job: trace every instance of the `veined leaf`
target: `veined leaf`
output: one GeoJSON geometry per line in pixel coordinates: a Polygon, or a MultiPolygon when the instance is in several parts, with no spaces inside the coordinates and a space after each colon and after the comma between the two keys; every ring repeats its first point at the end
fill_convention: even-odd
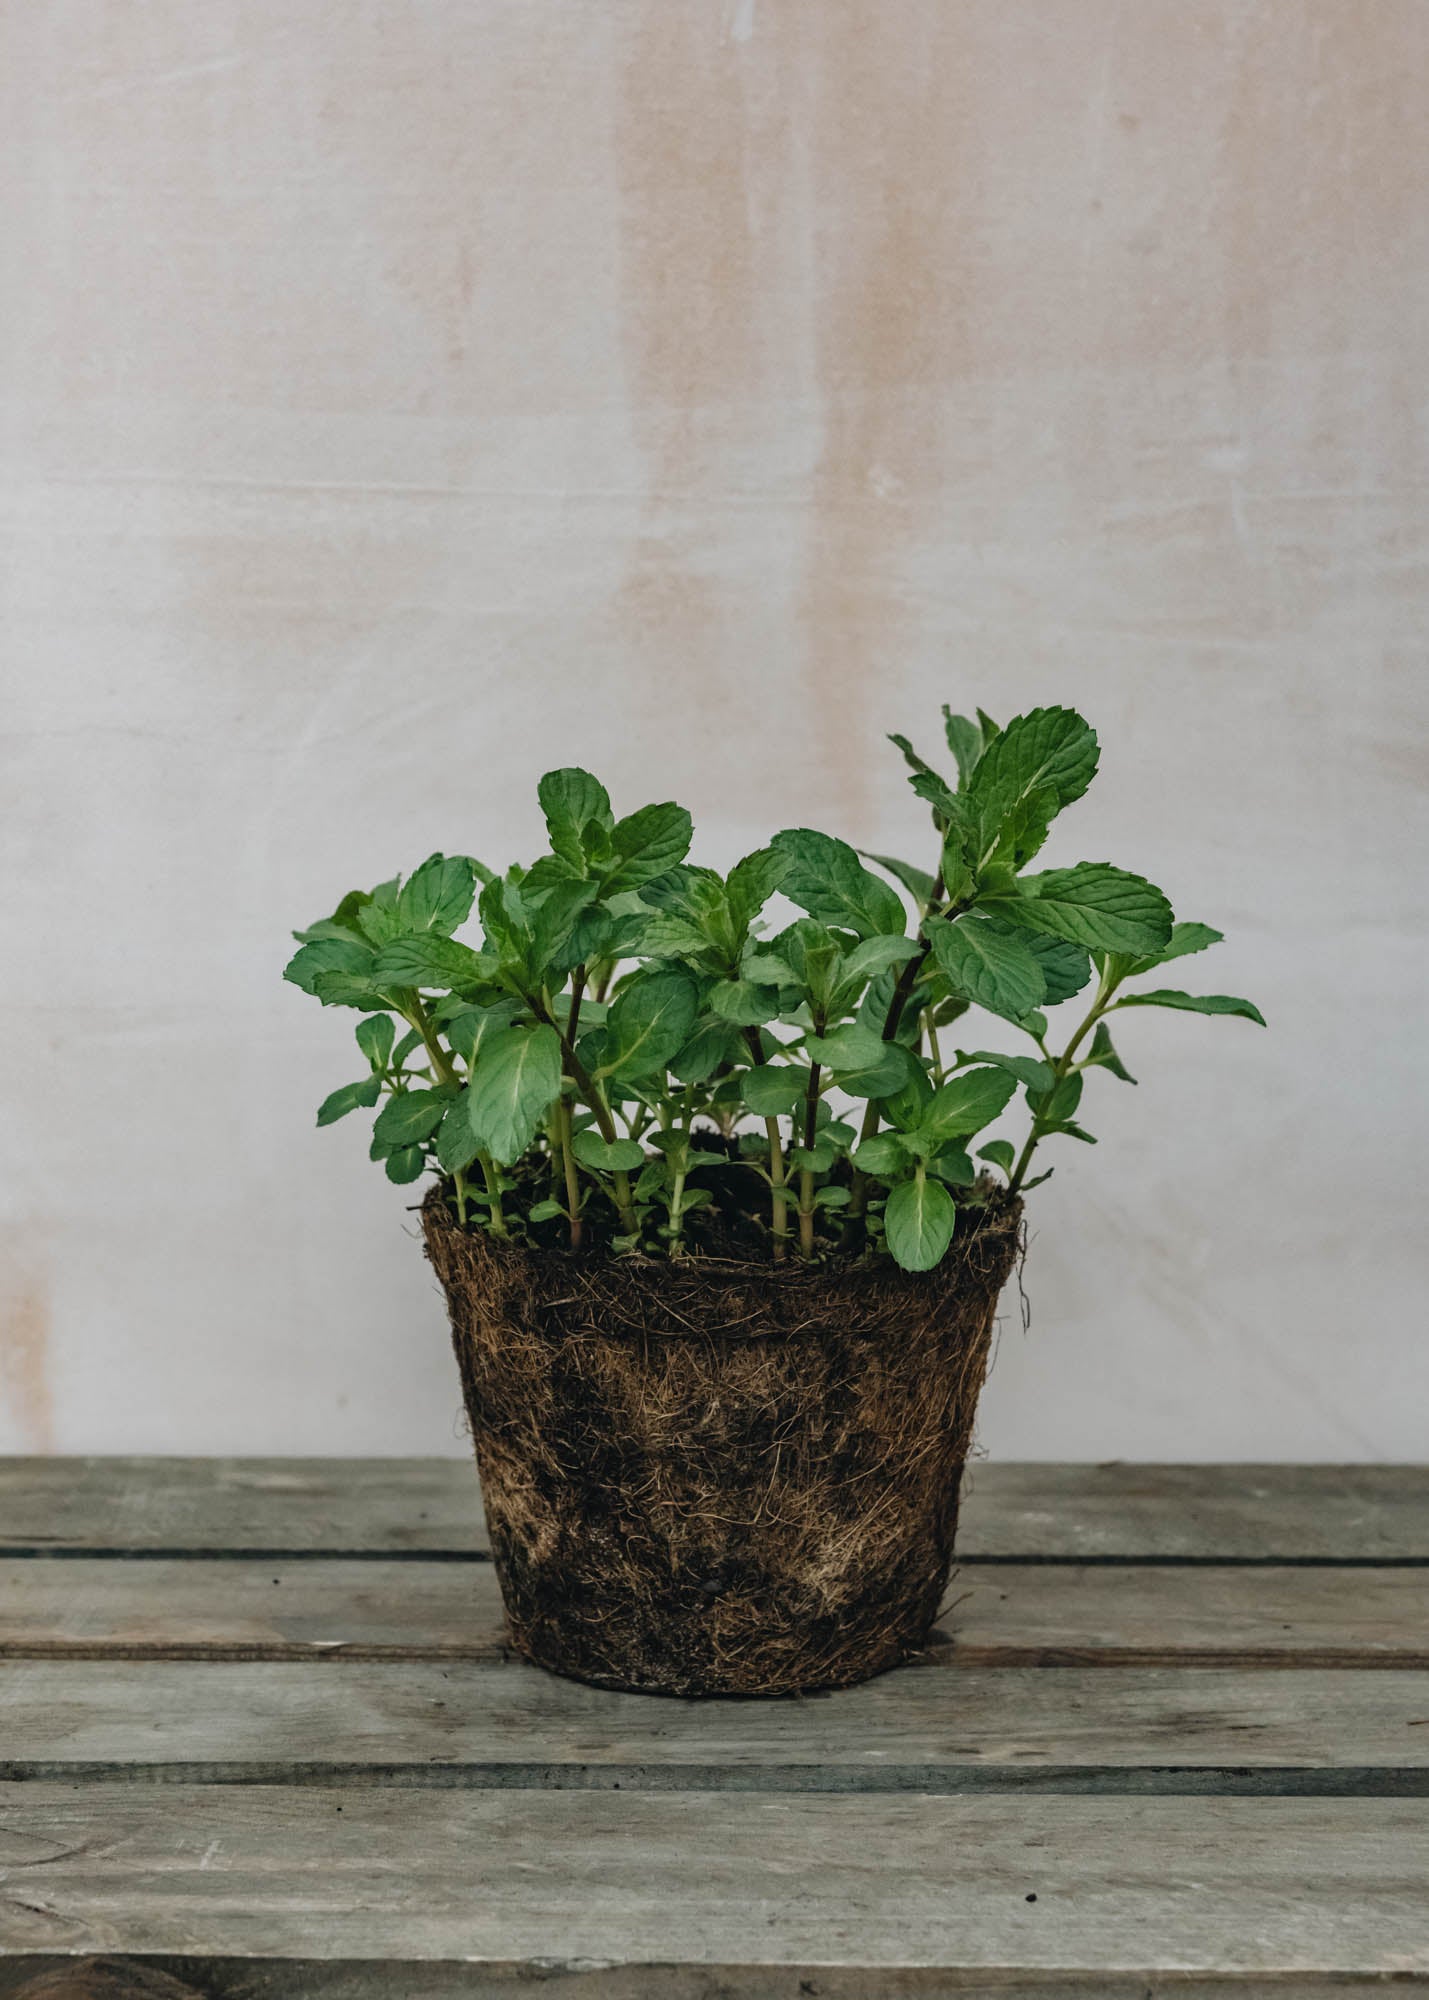
{"type": "Polygon", "coordinates": [[[932,896],[935,880],[932,874],[896,857],[871,852],[867,850],[858,850],[865,858],[874,862],[901,883],[921,906],[926,906],[932,896]]]}
{"type": "Polygon", "coordinates": [[[904,1131],[909,1143],[934,1153],[952,1141],[968,1138],[998,1118],[1017,1089],[1017,1077],[1000,1068],[990,1067],[969,1070],[949,1080],[934,1091],[913,1132],[904,1131]]]}
{"type": "Polygon", "coordinates": [[[723,1064],[737,1059],[741,1048],[735,1025],[721,1020],[707,1021],[704,1026],[698,1027],[669,1063],[670,1073],[682,1084],[704,1083],[723,1064]]]}
{"type": "Polygon", "coordinates": [[[333,1092],[324,1100],[317,1113],[317,1126],[322,1127],[335,1122],[357,1108],[370,1108],[377,1103],[381,1090],[381,1078],[376,1075],[370,1075],[358,1082],[345,1085],[333,1092]]]}
{"type": "Polygon", "coordinates": [[[668,872],[684,859],[692,840],[692,823],[688,811],[672,802],[649,805],[617,822],[611,830],[610,840],[614,861],[604,880],[604,894],[610,895],[641,886],[668,872]]]}
{"type": "Polygon", "coordinates": [[[760,1026],[777,1018],[780,1011],[780,998],[776,986],[756,982],[749,978],[720,981],[709,989],[708,1006],[716,1016],[736,1027],[760,1026]]]}
{"type": "Polygon", "coordinates": [[[998,899],[988,906],[997,916],[1025,928],[1059,937],[1089,949],[1134,952],[1158,952],[1171,936],[1172,909],[1161,891],[1144,879],[1104,863],[1085,863],[1021,879],[1021,894],[998,899]]]}
{"type": "Polygon", "coordinates": [[[1011,1174],[1015,1161],[1015,1148],[1011,1142],[1003,1139],[989,1141],[979,1152],[977,1157],[1001,1168],[1004,1173],[1011,1174]]]}
{"type": "Polygon", "coordinates": [[[1089,1053],[1082,1060],[1081,1067],[1101,1066],[1121,1080],[1134,1085],[1138,1081],[1124,1066],[1115,1048],[1104,1020],[1098,1022],[1089,1053]]]}
{"type": "Polygon", "coordinates": [[[402,930],[414,932],[434,931],[448,936],[469,918],[474,898],[476,881],[473,863],[465,856],[446,857],[437,852],[420,866],[401,889],[397,901],[397,913],[402,930]]]}
{"type": "Polygon", "coordinates": [[[850,1156],[853,1166],[862,1173],[877,1178],[889,1178],[905,1171],[911,1157],[897,1133],[887,1132],[875,1135],[858,1146],[850,1156]]]}
{"type": "Polygon", "coordinates": [[[1085,792],[1097,770],[1098,746],[1094,732],[1074,710],[1042,707],[1016,718],[986,747],[967,789],[967,797],[977,816],[979,864],[996,859],[1021,869],[1038,852],[1057,813],[1085,792]]]}
{"type": "Polygon", "coordinates": [[[396,938],[384,946],[371,970],[374,982],[381,988],[411,988],[442,991],[479,986],[495,977],[497,968],[495,960],[433,930],[396,938]]]}
{"type": "Polygon", "coordinates": [[[1053,1072],[1050,1065],[1034,1057],[1007,1054],[982,1050],[966,1053],[959,1049],[956,1053],[957,1066],[984,1064],[1004,1069],[1030,1090],[1047,1090],[1054,1081],[1053,1072]]]}
{"type": "Polygon", "coordinates": [[[738,933],[742,936],[770,898],[781,886],[788,864],[786,858],[770,846],[756,850],[737,863],[730,873],[726,887],[729,907],[738,933]]]}
{"type": "Polygon", "coordinates": [[[885,1234],[888,1250],[902,1269],[923,1272],[938,1265],[951,1242],[956,1220],[956,1204],[940,1181],[922,1173],[901,1183],[890,1193],[884,1212],[885,1234]]]}
{"type": "Polygon", "coordinates": [[[805,1047],[809,1058],[834,1071],[865,1069],[880,1062],[886,1053],[887,1045],[870,1028],[851,1023],[835,1028],[822,1038],[812,1036],[806,1037],[805,1047]]]}
{"type": "Polygon", "coordinates": [[[603,1171],[639,1171],[645,1160],[644,1148],[632,1139],[619,1139],[608,1143],[597,1131],[585,1130],[575,1135],[572,1141],[572,1150],[579,1161],[588,1168],[603,1171]]]}
{"type": "Polygon", "coordinates": [[[837,1071],[838,1087],[851,1096],[877,1100],[883,1100],[895,1096],[904,1088],[915,1073],[921,1075],[911,1050],[897,1042],[885,1043],[879,1038],[880,1055],[873,1062],[837,1071]]]}
{"type": "Polygon", "coordinates": [[[699,1008],[695,984],[684,974],[671,971],[646,974],[626,985],[610,1007],[605,1029],[605,1041],[598,1076],[632,1080],[662,1071],[688,1040],[699,1008]]]}
{"type": "Polygon", "coordinates": [[[1139,957],[1115,954],[1111,968],[1114,977],[1121,979],[1138,976],[1182,956],[1197,953],[1223,940],[1223,933],[1203,924],[1179,922],[1173,925],[1169,942],[1160,951],[1139,957]]]}
{"type": "Polygon", "coordinates": [[[925,926],[937,963],[955,990],[965,993],[972,1001],[1006,1018],[1018,1020],[1040,1005],[1045,996],[1045,980],[1037,959],[1020,940],[972,915],[953,922],[935,918],[925,926]]]}
{"type": "Polygon", "coordinates": [[[402,1092],[390,1098],[380,1112],[374,1126],[374,1138],[386,1146],[405,1146],[428,1138],[441,1122],[453,1098],[452,1090],[445,1088],[402,1092]]]}
{"type": "Polygon", "coordinates": [[[479,1150],[478,1140],[471,1126],[464,1092],[451,1102],[436,1132],[435,1150],[438,1163],[446,1174],[464,1171],[475,1159],[479,1150]]]}
{"type": "Polygon", "coordinates": [[[512,1164],[529,1145],[559,1093],[561,1081],[561,1049],[559,1037],[553,1028],[542,1025],[534,1027],[508,1027],[496,1033],[483,1048],[466,1095],[470,1126],[480,1145],[502,1164],[512,1164]]]}
{"type": "Polygon", "coordinates": [[[395,1037],[395,1025],[389,1013],[377,1013],[357,1022],[355,1030],[355,1037],[362,1052],[374,1069],[383,1070],[391,1054],[395,1037]]]}
{"type": "Polygon", "coordinates": [[[304,945],[290,960],[284,970],[283,977],[311,995],[317,995],[316,979],[326,972],[340,972],[353,977],[370,980],[376,956],[371,946],[358,939],[325,938],[304,945]]]}
{"type": "Polygon", "coordinates": [[[901,899],[891,887],[862,866],[854,849],[844,842],[809,829],[789,829],[775,836],[772,848],[787,858],[788,870],[781,886],[786,896],[821,923],[851,930],[861,939],[885,933],[901,935],[906,929],[906,913],[901,899]]]}
{"type": "Polygon", "coordinates": [[[487,1007],[470,1007],[451,1018],[446,1025],[446,1035],[451,1048],[469,1066],[476,1061],[483,1046],[497,1033],[510,1026],[520,1010],[520,1004],[513,1000],[500,1000],[487,1007]]]}
{"type": "Polygon", "coordinates": [[[761,1117],[787,1115],[806,1094],[810,1072],[804,1065],[766,1064],[749,1070],[740,1077],[742,1099],[750,1110],[761,1117]]]}
{"type": "Polygon", "coordinates": [[[983,732],[980,724],[952,711],[946,703],[942,709],[946,738],[958,768],[960,788],[966,791],[983,751],[983,732]]]}
{"type": "Polygon", "coordinates": [[[408,1184],[419,1178],[425,1163],[422,1148],[416,1144],[399,1148],[387,1155],[385,1159],[385,1170],[387,1178],[396,1185],[408,1184]]]}
{"type": "Polygon", "coordinates": [[[590,828],[598,834],[608,832],[613,824],[609,798],[603,786],[591,774],[578,767],[565,767],[545,773],[538,783],[538,797],[546,822],[552,851],[580,877],[588,873],[587,832],[590,828]]]}
{"type": "Polygon", "coordinates": [[[355,911],[355,920],[362,933],[373,946],[379,949],[406,928],[399,913],[399,878],[394,877],[377,886],[355,911]]]}
{"type": "Polygon", "coordinates": [[[1175,1009],[1207,1015],[1227,1015],[1243,1017],[1265,1027],[1265,1020],[1259,1009],[1248,1000],[1224,995],[1195,995],[1171,989],[1158,989],[1153,991],[1127,994],[1116,1001],[1110,1011],[1133,1006],[1151,1006],[1175,1009]]]}

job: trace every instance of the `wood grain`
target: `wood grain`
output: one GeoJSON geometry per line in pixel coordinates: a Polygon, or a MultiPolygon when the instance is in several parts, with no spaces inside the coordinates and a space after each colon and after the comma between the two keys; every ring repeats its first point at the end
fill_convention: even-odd
{"type": "Polygon", "coordinates": [[[323,1665],[46,1660],[0,1666],[0,1768],[179,1774],[203,1765],[209,1774],[271,1783],[298,1768],[413,1780],[448,1775],[472,1784],[688,1784],[693,1771],[704,1788],[920,1789],[991,1777],[1032,1778],[1049,1770],[1265,1772],[1429,1771],[1429,1674],[1277,1673],[1204,1670],[965,1670],[953,1685],[939,1672],[907,1671],[818,1699],[699,1703],[614,1695],[566,1682],[525,1665],[349,1665],[339,1680],[323,1665]]]}
{"type": "Polygon", "coordinates": [[[711,1794],[487,1792],[29,1785],[0,1787],[0,1949],[14,1953],[94,1950],[310,1958],[463,1958],[486,1965],[679,1962],[730,1975],[722,1991],[757,1993],[764,1966],[927,1967],[1048,1972],[1429,1973],[1429,1824],[1420,1801],[715,1796],[711,1794]]]}
{"type": "MultiPolygon", "coordinates": [[[[0,1560],[0,1657],[142,1657],[295,1660],[329,1656],[350,1659],[495,1660],[505,1655],[497,1579],[490,1565],[410,1561],[104,1560],[30,1561],[0,1560]]],[[[949,1667],[1203,1665],[1429,1668],[1429,1592],[1415,1569],[1022,1566],[968,1563],[956,1575],[934,1660],[949,1667]]]]}
{"type": "MultiPolygon", "coordinates": [[[[281,1550],[286,1552],[475,1555],[486,1550],[474,1464],[468,1459],[343,1460],[29,1457],[0,1462],[0,1547],[46,1550],[281,1550]]],[[[970,1470],[961,1535],[962,1554],[987,1559],[1242,1561],[1429,1561],[1429,1471],[1422,1467],[1250,1465],[1198,1466],[979,1464],[970,1470]]]]}

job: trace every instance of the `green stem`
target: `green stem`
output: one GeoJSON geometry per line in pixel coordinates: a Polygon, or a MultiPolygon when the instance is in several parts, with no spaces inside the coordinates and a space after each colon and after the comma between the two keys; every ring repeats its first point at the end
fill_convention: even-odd
{"type": "MultiPolygon", "coordinates": [[[[527,994],[527,1003],[539,1020],[556,1029],[561,1041],[564,1068],[595,1118],[602,1137],[608,1144],[615,1144],[619,1135],[608,1105],[598,1085],[576,1053],[570,1034],[562,1030],[541,998],[527,994]]],[[[636,1233],[637,1225],[628,1172],[616,1171],[613,1175],[615,1200],[623,1233],[629,1235],[636,1233]]]]}
{"type": "Polygon", "coordinates": [[[581,1193],[572,1143],[572,1120],[569,1100],[563,1096],[558,1110],[560,1138],[569,1225],[569,1246],[572,1251],[579,1250],[582,1241],[581,1193]]]}
{"type": "MultiPolygon", "coordinates": [[[[1053,1091],[1073,1067],[1076,1051],[1104,1013],[1119,981],[1109,980],[1103,973],[1093,1004],[1062,1052],[1052,1063],[1053,1091]]],[[[1037,1146],[1046,1129],[1040,1116],[1034,1112],[1031,1129],[1009,1179],[1008,1192],[1015,1196],[1021,1189],[1037,1146]]]]}
{"type": "MultiPolygon", "coordinates": [[[[774,1261],[785,1260],[788,1231],[788,1202],[784,1153],[778,1118],[770,1116],[763,1120],[770,1153],[771,1209],[774,1261]]],[[[758,1028],[752,1026],[745,1029],[745,1037],[756,1066],[763,1066],[765,1059],[762,1035],[758,1028]]]]}
{"type": "Polygon", "coordinates": [[[465,1174],[461,1168],[456,1168],[453,1175],[455,1191],[458,1224],[461,1229],[466,1229],[466,1211],[467,1189],[465,1174]]]}
{"type": "Polygon", "coordinates": [[[502,1209],[499,1173],[491,1154],[483,1150],[478,1156],[482,1169],[490,1204],[489,1209],[490,1227],[492,1235],[503,1238],[508,1235],[502,1209]]]}
{"type": "MultiPolygon", "coordinates": [[[[814,1211],[814,1172],[810,1166],[802,1166],[800,1172],[799,1231],[801,1256],[808,1262],[815,1255],[814,1211]]],[[[805,1106],[804,1145],[806,1151],[813,1151],[817,1136],[817,1114],[820,1092],[820,1064],[811,1062],[805,1106]]],[[[825,1024],[816,1018],[815,1033],[822,1037],[825,1024]]]]}
{"type": "Polygon", "coordinates": [[[411,1008],[402,1010],[403,1016],[420,1035],[431,1059],[438,1081],[445,1084],[458,1082],[457,1075],[441,1044],[429,1014],[419,995],[413,994],[411,1008]]]}

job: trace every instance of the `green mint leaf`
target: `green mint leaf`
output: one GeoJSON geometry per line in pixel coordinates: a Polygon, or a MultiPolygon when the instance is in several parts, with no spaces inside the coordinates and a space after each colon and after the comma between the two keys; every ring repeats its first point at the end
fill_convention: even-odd
{"type": "Polygon", "coordinates": [[[438,1088],[402,1092],[390,1098],[380,1112],[374,1126],[374,1137],[386,1147],[404,1146],[429,1138],[441,1122],[453,1100],[451,1089],[438,1088]]]}
{"type": "Polygon", "coordinates": [[[1011,1174],[1015,1161],[1015,1148],[1010,1141],[998,1139],[988,1142],[978,1153],[977,1157],[1001,1168],[1004,1173],[1011,1174]]]}
{"type": "Polygon", "coordinates": [[[898,1135],[891,1133],[880,1133],[865,1141],[851,1153],[851,1162],[858,1171],[872,1177],[886,1179],[905,1172],[911,1156],[898,1135]]]}
{"type": "Polygon", "coordinates": [[[1074,1116],[1081,1099],[1083,1088],[1083,1076],[1075,1071],[1055,1081],[1050,1089],[1036,1089],[1028,1091],[1028,1104],[1040,1121],[1049,1126],[1060,1125],[1074,1116]]]}
{"type": "Polygon", "coordinates": [[[712,1012],[722,1020],[736,1027],[760,1026],[776,1018],[780,1011],[780,997],[775,987],[759,983],[747,978],[722,981],[709,990],[708,1003],[712,1012]]]}
{"type": "Polygon", "coordinates": [[[1260,1010],[1248,1000],[1225,995],[1195,995],[1171,989],[1158,989],[1153,991],[1127,994],[1115,1002],[1112,1010],[1136,1006],[1151,1006],[1182,1010],[1207,1015],[1229,1015],[1248,1019],[1262,1026],[1267,1025],[1260,1010]]]}
{"type": "Polygon", "coordinates": [[[736,1060],[741,1051],[741,1043],[734,1025],[723,1021],[706,1021],[687,1041],[669,1063],[670,1072],[681,1084],[694,1084],[706,1082],[723,1064],[736,1060]]]}
{"type": "Polygon", "coordinates": [[[477,1138],[471,1128],[464,1092],[451,1102],[436,1133],[435,1150],[439,1165],[449,1174],[465,1170],[475,1160],[479,1150],[477,1138]]]}
{"type": "Polygon", "coordinates": [[[1054,1082],[1054,1075],[1050,1065],[1036,1058],[981,1050],[968,1053],[956,1050],[956,1066],[961,1067],[976,1064],[987,1064],[1004,1069],[1030,1090],[1048,1090],[1054,1082]]]}
{"type": "Polygon", "coordinates": [[[773,894],[781,887],[788,864],[786,858],[771,847],[763,847],[746,856],[731,870],[726,886],[729,909],[738,933],[742,937],[773,894]]]}
{"type": "Polygon", "coordinates": [[[804,1097],[808,1087],[809,1069],[804,1065],[768,1064],[750,1069],[739,1078],[743,1101],[753,1113],[762,1117],[780,1116],[790,1113],[804,1097]]]}
{"type": "Polygon", "coordinates": [[[558,1034],[547,1025],[531,1027],[508,1027],[496,1032],[484,1046],[466,1094],[469,1122],[480,1147],[502,1164],[512,1164],[528,1147],[561,1090],[561,1046],[558,1034]]]}
{"type": "Polygon", "coordinates": [[[318,996],[317,980],[324,973],[336,972],[370,984],[375,955],[370,945],[357,939],[324,938],[304,945],[290,960],[284,969],[283,978],[311,995],[318,996]]]}
{"type": "Polygon", "coordinates": [[[953,1234],[957,1207],[944,1186],[936,1179],[921,1174],[898,1185],[889,1196],[884,1212],[885,1235],[888,1249],[900,1267],[910,1271],[926,1271],[936,1266],[945,1254],[953,1234]]]}
{"type": "Polygon", "coordinates": [[[1170,939],[1172,923],[1171,907],[1159,889],[1140,877],[1104,863],[1086,863],[1021,879],[1020,895],[1001,898],[989,906],[997,916],[1020,927],[1062,938],[1088,949],[1134,953],[1159,951],[1170,939]]]}
{"type": "Polygon", "coordinates": [[[372,968],[373,981],[382,989],[413,988],[427,992],[478,987],[491,981],[497,969],[495,960],[433,930],[395,938],[382,948],[372,968]]]}
{"type": "Polygon", "coordinates": [[[637,1171],[644,1165],[645,1157],[643,1146],[631,1139],[618,1139],[612,1142],[605,1141],[597,1131],[585,1130],[575,1135],[572,1141],[572,1149],[577,1159],[586,1167],[601,1171],[637,1171]]]}
{"type": "Polygon", "coordinates": [[[1019,1020],[1043,1001],[1046,989],[1042,969],[1033,953],[1017,938],[973,915],[956,921],[930,920],[925,929],[938,965],[953,988],[977,1004],[1006,1018],[1019,1020]]]}
{"type": "Polygon", "coordinates": [[[860,940],[884,933],[902,935],[906,928],[906,912],[899,894],[862,865],[854,849],[844,842],[809,829],[790,829],[776,835],[771,847],[787,858],[788,870],[781,886],[786,896],[820,923],[854,931],[860,940]]]}
{"type": "Polygon", "coordinates": [[[520,1009],[520,1004],[513,1000],[500,1000],[487,1007],[467,1007],[446,1022],[446,1037],[453,1051],[469,1066],[476,1061],[483,1044],[493,1035],[512,1024],[520,1009]]]}
{"type": "Polygon", "coordinates": [[[424,1155],[420,1146],[413,1145],[400,1148],[387,1155],[385,1162],[385,1171],[389,1181],[399,1184],[409,1184],[420,1177],[424,1164],[424,1155]]]}
{"type": "Polygon", "coordinates": [[[698,1012],[697,987],[684,973],[660,971],[643,975],[624,987],[610,1008],[605,1029],[606,1038],[598,1075],[627,1081],[659,1074],[688,1041],[698,1012]]]}
{"type": "Polygon", "coordinates": [[[866,1069],[881,1062],[887,1052],[887,1045],[870,1028],[851,1023],[834,1029],[824,1037],[806,1037],[805,1047],[810,1059],[834,1071],[866,1069]]]}
{"type": "Polygon", "coordinates": [[[432,931],[448,936],[470,917],[476,884],[474,865],[467,856],[445,857],[438,852],[421,865],[400,890],[397,901],[397,914],[403,930],[415,932],[432,931]]]}
{"type": "Polygon", "coordinates": [[[538,799],[545,818],[552,852],[581,877],[588,872],[587,837],[594,836],[590,844],[599,846],[599,836],[609,832],[613,824],[609,798],[603,786],[589,773],[575,766],[544,773],[538,784],[538,799]]]}
{"type": "Polygon", "coordinates": [[[978,1177],[977,1169],[966,1151],[956,1147],[948,1147],[939,1152],[927,1162],[928,1171],[954,1187],[970,1187],[975,1185],[978,1177]]]}
{"type": "Polygon", "coordinates": [[[911,1142],[915,1137],[925,1150],[936,1152],[950,1142],[972,1136],[999,1116],[1017,1089],[1017,1078],[1000,1067],[970,1069],[938,1087],[925,1107],[914,1133],[907,1135],[911,1142]]]}
{"type": "Polygon", "coordinates": [[[317,1113],[317,1126],[322,1127],[335,1122],[357,1108],[370,1108],[377,1103],[381,1090],[380,1077],[373,1075],[341,1087],[333,1092],[324,1100],[317,1113]]]}
{"type": "Polygon", "coordinates": [[[1114,1046],[1105,1021],[1100,1021],[1097,1025],[1089,1053],[1082,1060],[1082,1068],[1098,1066],[1106,1068],[1112,1075],[1134,1086],[1137,1080],[1124,1066],[1114,1046]]]}
{"type": "Polygon", "coordinates": [[[677,866],[688,852],[693,832],[690,814],[679,805],[670,802],[646,806],[616,823],[609,834],[613,861],[602,886],[606,896],[642,886],[677,866]]]}
{"type": "Polygon", "coordinates": [[[863,850],[856,850],[900,882],[920,906],[926,906],[931,899],[935,883],[934,875],[896,857],[863,850]]]}
{"type": "Polygon", "coordinates": [[[1138,957],[1117,955],[1110,969],[1116,979],[1137,976],[1180,957],[1197,953],[1223,940],[1223,933],[1203,924],[1179,922],[1173,925],[1170,939],[1164,948],[1154,953],[1138,957]]]}
{"type": "Polygon", "coordinates": [[[395,1025],[390,1015],[382,1013],[372,1015],[356,1024],[355,1035],[360,1049],[374,1069],[380,1071],[385,1068],[391,1054],[395,1037],[395,1025]]]}
{"type": "Polygon", "coordinates": [[[944,719],[946,739],[958,767],[960,788],[966,792],[983,750],[983,731],[980,724],[960,715],[953,714],[949,706],[945,704],[942,711],[944,719]]]}

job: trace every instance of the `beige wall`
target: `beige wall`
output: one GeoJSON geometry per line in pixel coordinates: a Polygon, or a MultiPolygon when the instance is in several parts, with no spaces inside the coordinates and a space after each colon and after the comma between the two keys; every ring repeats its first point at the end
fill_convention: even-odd
{"type": "Polygon", "coordinates": [[[0,1448],[398,1451],[462,1449],[440,1307],[402,1207],[350,1127],[313,1131],[316,1100],[351,1073],[350,1021],[278,985],[287,926],[440,844],[505,860],[535,843],[534,774],[561,761],[592,762],[625,805],[677,792],[714,861],[805,817],[905,850],[920,822],[883,729],[936,736],[937,704],[1076,702],[1103,732],[1105,774],[1055,854],[1136,864],[1229,935],[1204,980],[1261,999],[1273,1026],[1131,1016],[1122,1040],[1140,1090],[1104,1082],[1088,1120],[1102,1135],[1036,1197],[1029,1335],[1009,1318],[982,1428],[990,1451],[1020,1455],[1416,1457],[1429,1447],[1424,1321],[1426,371],[1429,292],[1429,6],[1394,0],[264,0],[3,0],[5,501],[5,1050],[0,1448]]]}

